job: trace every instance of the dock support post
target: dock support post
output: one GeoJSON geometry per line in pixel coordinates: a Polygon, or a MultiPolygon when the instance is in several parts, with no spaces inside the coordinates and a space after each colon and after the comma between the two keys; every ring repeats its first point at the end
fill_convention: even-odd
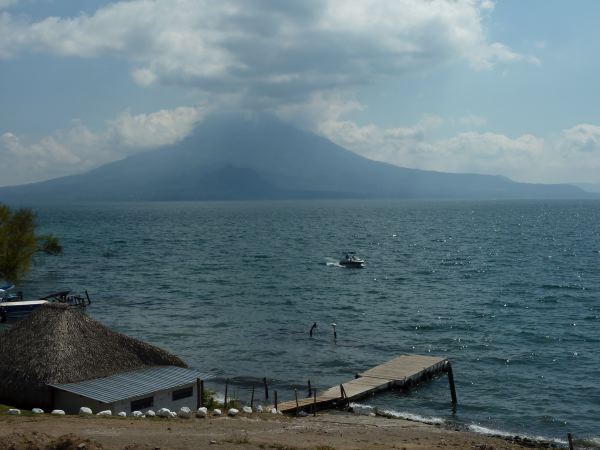
{"type": "Polygon", "coordinates": [[[225,386],[224,403],[224,409],[227,409],[228,397],[228,379],[226,379],[225,386]]]}
{"type": "Polygon", "coordinates": [[[204,382],[201,378],[197,378],[197,408],[199,408],[203,406],[204,386],[204,382]]]}
{"type": "Polygon", "coordinates": [[[277,412],[278,409],[278,394],[276,389],[274,392],[274,407],[277,412]]]}
{"type": "Polygon", "coordinates": [[[315,416],[316,418],[317,412],[317,407],[316,400],[317,396],[316,393],[316,389],[314,389],[313,394],[313,416],[315,416]]]}
{"type": "Polygon", "coordinates": [[[252,389],[250,405],[251,408],[253,408],[254,396],[255,391],[255,387],[253,385],[252,389]]]}
{"type": "Polygon", "coordinates": [[[265,376],[263,379],[265,395],[265,400],[268,400],[269,396],[268,389],[267,379],[265,376]]]}
{"type": "Polygon", "coordinates": [[[457,397],[454,380],[452,366],[450,362],[448,361],[446,368],[449,383],[451,394],[453,408],[457,405],[457,397]]]}
{"type": "Polygon", "coordinates": [[[340,384],[340,393],[342,400],[342,404],[346,404],[347,407],[349,403],[349,402],[347,399],[347,395],[344,387],[343,384],[340,384]]]}
{"type": "Polygon", "coordinates": [[[295,398],[296,408],[296,415],[298,414],[299,406],[298,398],[297,389],[294,389],[295,398]]]}
{"type": "Polygon", "coordinates": [[[311,382],[309,378],[308,383],[308,393],[307,397],[309,398],[313,395],[312,394],[311,382]]]}
{"type": "Polygon", "coordinates": [[[574,447],[572,435],[569,431],[569,433],[567,433],[569,448],[569,450],[574,450],[574,447]]]}

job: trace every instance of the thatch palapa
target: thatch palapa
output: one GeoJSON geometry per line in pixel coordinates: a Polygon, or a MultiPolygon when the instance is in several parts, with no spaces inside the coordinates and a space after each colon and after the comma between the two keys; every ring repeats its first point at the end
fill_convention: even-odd
{"type": "Polygon", "coordinates": [[[113,331],[89,317],[78,309],[59,304],[48,304],[43,306],[9,330],[0,334],[0,402],[24,408],[36,407],[51,408],[52,398],[51,389],[46,385],[51,384],[72,383],[95,378],[105,377],[119,373],[154,366],[171,366],[188,367],[181,359],[159,348],[141,341],[113,331]]]}

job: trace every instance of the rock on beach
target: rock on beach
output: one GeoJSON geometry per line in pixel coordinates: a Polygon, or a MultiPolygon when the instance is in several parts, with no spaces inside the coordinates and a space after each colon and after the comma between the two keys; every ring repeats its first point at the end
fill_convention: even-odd
{"type": "Polygon", "coordinates": [[[185,407],[181,407],[178,413],[178,416],[182,418],[190,418],[192,417],[192,413],[191,408],[183,406],[185,407]]]}
{"type": "Polygon", "coordinates": [[[172,416],[170,415],[171,411],[167,408],[161,408],[156,412],[156,416],[164,418],[169,418],[172,416]]]}

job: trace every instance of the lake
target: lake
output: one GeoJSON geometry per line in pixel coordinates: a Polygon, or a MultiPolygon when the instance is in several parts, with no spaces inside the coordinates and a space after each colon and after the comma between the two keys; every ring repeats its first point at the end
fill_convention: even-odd
{"type": "Polygon", "coordinates": [[[249,400],[251,386],[260,387],[264,376],[283,400],[291,398],[294,387],[304,394],[308,378],[320,389],[351,379],[354,374],[403,353],[449,356],[453,366],[460,405],[453,414],[446,376],[423,385],[408,393],[388,392],[362,402],[394,415],[446,423],[483,432],[490,431],[564,440],[568,431],[599,446],[600,400],[600,201],[419,202],[415,201],[302,201],[292,202],[196,203],[135,203],[35,206],[42,231],[56,233],[65,248],[62,257],[40,257],[26,280],[19,286],[28,298],[63,289],[88,290],[93,301],[88,314],[115,330],[143,339],[178,354],[191,365],[218,376],[213,388],[223,389],[224,379],[230,378],[230,393],[249,400]],[[367,261],[365,269],[346,269],[336,264],[346,251],[354,251],[367,261]],[[333,339],[331,323],[337,323],[337,341],[333,339]],[[314,321],[318,326],[311,339],[308,332],[314,321]]]}

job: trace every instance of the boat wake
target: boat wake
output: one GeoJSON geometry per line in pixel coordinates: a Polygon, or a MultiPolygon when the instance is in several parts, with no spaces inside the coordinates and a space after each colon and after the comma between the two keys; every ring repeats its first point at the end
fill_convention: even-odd
{"type": "Polygon", "coordinates": [[[339,259],[332,258],[330,257],[326,257],[325,260],[325,265],[329,267],[338,267],[342,268],[343,266],[339,263],[339,259]]]}

